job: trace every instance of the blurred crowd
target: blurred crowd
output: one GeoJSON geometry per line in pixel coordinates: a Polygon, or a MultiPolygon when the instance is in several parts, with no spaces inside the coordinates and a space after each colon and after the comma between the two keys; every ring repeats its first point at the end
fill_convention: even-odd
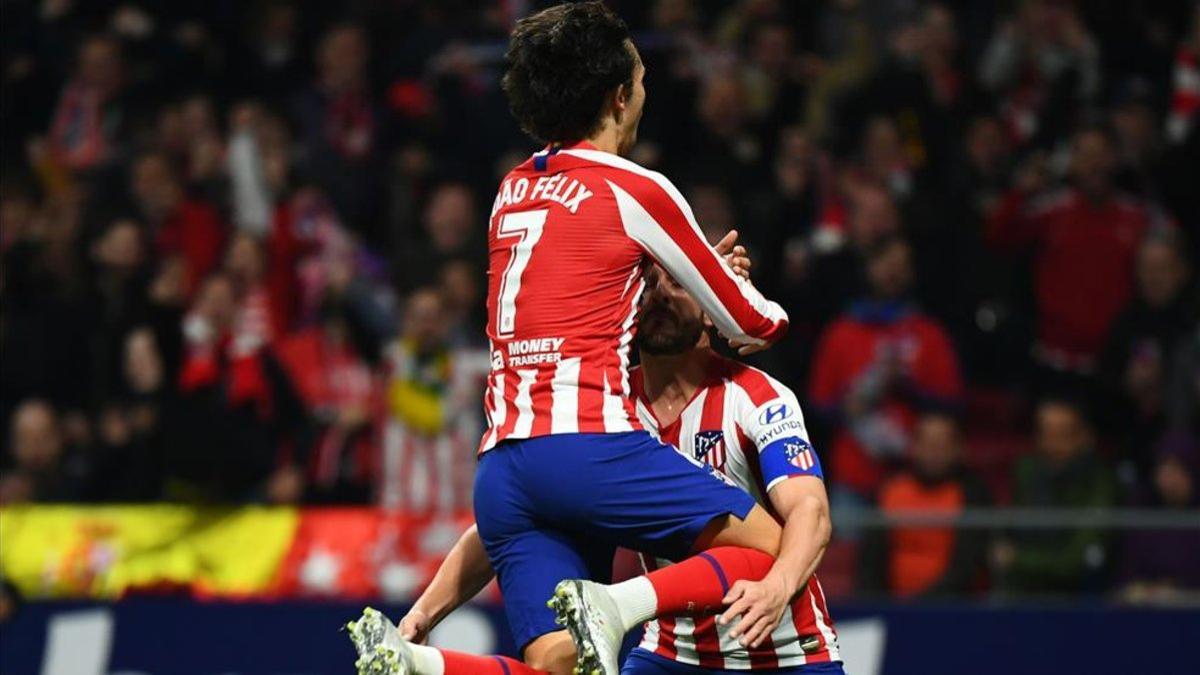
{"type": "MultiPolygon", "coordinates": [[[[507,33],[515,19],[547,3],[524,0],[178,1],[2,0],[0,35],[0,424],[0,504],[65,501],[369,504],[427,512],[467,509],[488,363],[483,333],[486,213],[499,178],[536,148],[518,132],[499,89],[507,33]]],[[[736,227],[753,258],[755,283],[792,315],[791,335],[755,362],[798,391],[829,477],[834,507],[956,512],[975,506],[1095,507],[1125,505],[1186,512],[1200,504],[1200,311],[1194,267],[1200,243],[1200,4],[1015,0],[1009,2],[614,0],[647,64],[648,105],[633,158],[678,183],[712,241],[736,227]]],[[[1120,578],[1131,594],[1176,586],[1200,588],[1200,533],[1012,532],[996,537],[937,529],[847,530],[859,554],[857,586],[907,596],[967,592],[988,583],[1015,590],[1094,590],[1120,578]]]]}

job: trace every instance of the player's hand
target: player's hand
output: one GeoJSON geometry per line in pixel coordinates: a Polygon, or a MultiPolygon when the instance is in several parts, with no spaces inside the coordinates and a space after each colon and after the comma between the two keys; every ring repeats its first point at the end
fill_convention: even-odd
{"type": "Polygon", "coordinates": [[[736,350],[739,355],[745,356],[759,352],[768,349],[770,345],[766,343],[759,344],[730,339],[729,343],[732,348],[736,350]]]}
{"type": "Polygon", "coordinates": [[[725,262],[736,275],[749,280],[752,263],[744,246],[736,245],[739,234],[737,230],[730,230],[714,247],[715,251],[724,258],[725,262]]]}
{"type": "Polygon", "coordinates": [[[723,600],[729,607],[717,620],[722,625],[727,625],[739,616],[742,617],[730,633],[743,647],[756,648],[778,627],[784,612],[793,594],[793,589],[789,588],[785,580],[774,574],[769,574],[758,582],[743,580],[737,581],[723,600]]]}
{"type": "Polygon", "coordinates": [[[425,644],[432,629],[432,621],[426,613],[413,607],[400,621],[397,629],[401,636],[410,642],[417,644],[425,644]]]}

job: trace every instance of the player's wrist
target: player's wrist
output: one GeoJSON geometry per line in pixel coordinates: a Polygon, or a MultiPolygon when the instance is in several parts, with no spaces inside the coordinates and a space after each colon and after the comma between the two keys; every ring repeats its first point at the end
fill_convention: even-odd
{"type": "Polygon", "coordinates": [[[790,569],[790,565],[782,564],[778,559],[776,563],[768,573],[764,580],[776,584],[789,592],[794,592],[799,590],[800,584],[799,574],[790,569]]]}

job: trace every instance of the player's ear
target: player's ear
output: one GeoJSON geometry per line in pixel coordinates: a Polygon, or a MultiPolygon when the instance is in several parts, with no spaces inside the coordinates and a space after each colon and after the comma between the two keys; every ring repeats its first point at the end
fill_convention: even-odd
{"type": "Polygon", "coordinates": [[[613,114],[617,122],[620,122],[629,103],[632,93],[632,89],[630,85],[622,83],[613,90],[612,101],[613,114]]]}

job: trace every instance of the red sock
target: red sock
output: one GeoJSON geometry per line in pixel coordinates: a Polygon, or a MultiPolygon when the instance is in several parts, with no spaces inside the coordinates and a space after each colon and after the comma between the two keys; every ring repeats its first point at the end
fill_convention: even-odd
{"type": "Polygon", "coordinates": [[[507,657],[494,655],[482,656],[473,655],[443,649],[439,649],[442,655],[445,667],[443,675],[548,675],[545,671],[535,670],[522,662],[507,657]]]}
{"type": "Polygon", "coordinates": [[[722,606],[722,600],[736,581],[743,579],[755,581],[762,579],[774,563],[773,557],[758,550],[738,547],[716,547],[702,552],[679,563],[648,573],[646,577],[654,588],[657,598],[657,616],[669,616],[683,614],[703,614],[717,612],[722,606]]]}

